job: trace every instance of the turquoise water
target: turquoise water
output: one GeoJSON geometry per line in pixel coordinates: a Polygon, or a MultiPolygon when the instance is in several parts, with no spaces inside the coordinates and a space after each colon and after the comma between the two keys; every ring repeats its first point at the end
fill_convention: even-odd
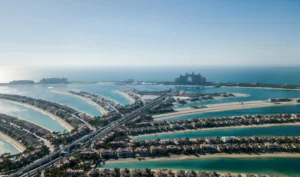
{"type": "Polygon", "coordinates": [[[180,162],[176,160],[172,161],[147,161],[124,163],[119,163],[107,164],[103,167],[110,168],[142,168],[161,169],[165,168],[172,169],[201,170],[206,171],[229,172],[236,173],[271,174],[283,175],[293,177],[299,176],[300,172],[299,163],[300,165],[300,158],[239,158],[216,158],[204,159],[198,158],[200,159],[186,160],[180,160],[180,162]]]}
{"type": "Polygon", "coordinates": [[[18,118],[23,119],[49,129],[53,131],[57,131],[62,132],[66,129],[62,126],[56,121],[52,119],[48,116],[40,112],[23,106],[5,102],[6,101],[0,101],[0,112],[5,114],[13,116],[18,118]]]}
{"type": "Polygon", "coordinates": [[[207,118],[212,117],[231,116],[237,116],[249,114],[268,114],[287,113],[300,113],[300,105],[291,105],[287,106],[278,106],[270,107],[254,108],[246,109],[234,110],[226,111],[214,112],[202,113],[186,115],[176,116],[168,118],[157,119],[156,121],[167,120],[178,120],[194,118],[207,118]]]}
{"type": "Polygon", "coordinates": [[[69,106],[88,113],[92,115],[101,115],[101,112],[92,105],[89,104],[78,98],[72,96],[55,93],[51,92],[51,90],[72,89],[80,90],[102,95],[106,96],[119,102],[125,105],[131,102],[120,94],[116,93],[115,91],[120,89],[137,88],[144,90],[165,90],[171,87],[166,86],[134,86],[112,85],[88,84],[73,84],[71,85],[25,85],[3,86],[0,87],[0,93],[18,94],[47,100],[55,102],[69,106]]]}
{"type": "Polygon", "coordinates": [[[266,100],[270,98],[280,98],[284,97],[293,98],[299,98],[300,96],[300,90],[284,90],[268,89],[238,88],[223,88],[225,87],[217,88],[186,88],[182,87],[181,89],[190,92],[198,92],[202,93],[211,92],[221,92],[236,93],[240,93],[247,94],[250,96],[246,97],[226,98],[217,100],[213,100],[205,102],[199,103],[194,103],[177,106],[174,107],[176,108],[191,107],[191,106],[200,105],[212,104],[225,103],[232,102],[245,101],[262,100],[266,100]]]}
{"type": "MultiPolygon", "coordinates": [[[[88,84],[84,85],[79,84],[77,85],[38,85],[6,86],[0,87],[0,93],[6,93],[19,94],[48,100],[56,102],[67,105],[92,115],[101,115],[100,111],[93,106],[87,103],[80,99],[71,96],[59,94],[51,92],[52,89],[74,89],[81,90],[102,95],[109,97],[125,105],[131,103],[121,95],[115,92],[115,90],[122,89],[133,88],[141,90],[165,90],[170,88],[174,88],[173,86],[151,85],[133,85],[129,86],[119,85],[110,85],[88,84]]],[[[214,100],[209,102],[205,102],[204,104],[221,103],[236,101],[266,100],[271,97],[300,97],[300,91],[273,90],[259,89],[228,88],[208,88],[204,89],[193,89],[188,91],[207,92],[218,92],[222,91],[238,93],[242,93],[249,94],[249,97],[235,98],[230,98],[219,100],[214,100]]],[[[190,105],[186,105],[182,107],[192,106],[190,105]]],[[[199,103],[194,104],[199,106],[199,103]]]]}
{"type": "Polygon", "coordinates": [[[6,93],[23,95],[47,100],[55,102],[72,107],[81,111],[86,112],[92,115],[101,115],[100,111],[99,111],[93,106],[89,104],[78,98],[77,98],[70,96],[51,92],[52,89],[73,89],[66,85],[59,85],[55,86],[45,85],[18,85],[14,86],[0,87],[0,92],[2,93],[6,93]]]}
{"type": "Polygon", "coordinates": [[[4,66],[4,71],[1,70],[2,66],[0,68],[0,75],[6,76],[0,78],[0,82],[8,82],[12,80],[28,78],[37,81],[44,77],[65,77],[73,81],[119,81],[128,79],[132,79],[140,81],[172,81],[181,74],[185,74],[187,72],[192,73],[190,72],[201,73],[208,81],[221,82],[244,82],[251,83],[255,82],[266,83],[283,84],[287,83],[292,84],[300,84],[299,75],[300,75],[300,71],[299,67],[245,67],[241,66],[237,67],[213,66],[188,66],[190,67],[182,66],[175,67],[157,66],[139,66],[133,67],[115,66],[107,67],[109,66],[87,67],[40,67],[22,67],[4,66]]]}
{"type": "Polygon", "coordinates": [[[1,138],[0,139],[0,155],[4,153],[7,153],[16,154],[20,152],[13,146],[12,145],[1,138]]]}
{"type": "MultiPolygon", "coordinates": [[[[177,68],[173,69],[163,68],[115,69],[107,68],[92,68],[86,69],[80,68],[42,69],[25,71],[21,71],[13,76],[7,76],[8,80],[28,78],[38,80],[44,77],[66,77],[70,80],[95,81],[106,81],[131,79],[153,81],[170,81],[187,71],[192,71],[199,72],[206,77],[208,81],[252,82],[271,83],[282,83],[300,84],[299,76],[300,72],[299,68],[206,68],[195,67],[193,68],[177,68]]],[[[300,159],[289,159],[269,158],[267,159],[200,159],[192,161],[185,160],[181,161],[131,163],[121,164],[119,167],[144,168],[176,168],[195,169],[238,172],[265,173],[280,173],[292,176],[300,173],[298,166],[300,159]]],[[[129,104],[129,101],[122,96],[113,91],[120,89],[133,88],[141,90],[164,90],[175,87],[171,86],[151,85],[133,85],[129,86],[117,85],[98,85],[34,85],[6,86],[0,87],[0,93],[9,93],[25,95],[48,100],[64,104],[92,115],[101,115],[101,113],[93,106],[77,98],[70,96],[52,93],[51,89],[74,89],[81,90],[106,96],[116,100],[122,104],[129,104]]],[[[281,127],[253,128],[209,131],[203,132],[180,133],[169,135],[161,135],[160,139],[184,137],[188,136],[189,138],[209,136],[229,136],[233,135],[237,136],[256,135],[300,135],[300,126],[285,126],[281,127]]],[[[300,97],[300,91],[236,88],[216,88],[194,89],[182,88],[188,91],[197,92],[225,92],[249,94],[249,97],[233,98],[209,101],[203,104],[224,103],[238,101],[265,100],[272,97],[300,97]]],[[[16,116],[57,131],[62,131],[64,128],[47,116],[33,110],[19,106],[0,102],[0,112],[16,116]]],[[[281,107],[270,107],[208,113],[195,115],[183,116],[170,119],[185,119],[196,117],[233,116],[233,115],[254,114],[283,113],[287,112],[300,113],[300,106],[283,106],[281,107]]],[[[7,143],[0,139],[0,153],[7,152],[17,153],[16,149],[7,143]]],[[[186,105],[182,107],[192,106],[186,105]]]]}
{"type": "Polygon", "coordinates": [[[217,137],[226,136],[300,136],[300,128],[299,124],[294,126],[273,126],[269,127],[245,128],[233,128],[229,129],[213,130],[202,131],[186,132],[181,132],[166,134],[161,134],[145,136],[137,137],[133,139],[139,140],[158,139],[169,139],[182,138],[186,137],[189,138],[210,137],[214,137],[219,136],[217,137]]]}

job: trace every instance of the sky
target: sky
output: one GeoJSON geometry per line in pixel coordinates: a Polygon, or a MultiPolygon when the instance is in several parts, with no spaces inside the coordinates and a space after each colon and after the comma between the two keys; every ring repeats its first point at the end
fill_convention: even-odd
{"type": "Polygon", "coordinates": [[[217,66],[300,66],[300,0],[253,0],[249,1],[231,0],[129,0],[44,0],[0,0],[0,66],[7,66],[217,66]]]}

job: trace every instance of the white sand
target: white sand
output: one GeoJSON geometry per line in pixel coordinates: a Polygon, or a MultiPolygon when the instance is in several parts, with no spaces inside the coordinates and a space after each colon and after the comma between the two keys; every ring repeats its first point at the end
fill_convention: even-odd
{"type": "Polygon", "coordinates": [[[0,131],[0,138],[4,139],[4,140],[13,146],[20,152],[24,152],[26,149],[26,147],[16,140],[12,138],[8,135],[0,131]]]}
{"type": "Polygon", "coordinates": [[[272,124],[268,124],[256,125],[252,125],[244,126],[246,125],[239,126],[235,126],[221,127],[207,128],[184,130],[175,131],[165,132],[160,132],[156,133],[146,134],[135,136],[130,136],[130,138],[134,138],[143,137],[159,135],[170,134],[180,133],[193,132],[209,131],[218,130],[232,129],[245,128],[258,128],[265,127],[282,126],[299,126],[300,124],[300,122],[296,122],[294,123],[290,123],[272,124]]]}
{"type": "MultiPolygon", "coordinates": [[[[251,95],[239,93],[232,93],[236,96],[235,97],[231,97],[215,96],[214,95],[213,100],[217,100],[226,99],[241,97],[247,97],[251,95]]],[[[184,100],[188,103],[185,104],[198,103],[200,103],[198,104],[202,103],[204,104],[205,102],[212,101],[212,100],[208,100],[194,101],[194,102],[187,100],[191,98],[190,97],[186,97],[174,96],[174,98],[176,101],[178,97],[179,100],[184,100]]],[[[172,104],[176,106],[179,105],[183,105],[177,102],[175,102],[172,104]]]]}
{"type": "MultiPolygon", "coordinates": [[[[298,158],[300,157],[300,153],[275,153],[255,154],[229,154],[217,153],[215,154],[201,155],[197,156],[193,155],[172,155],[169,157],[156,157],[158,158],[145,157],[145,160],[141,160],[144,161],[171,161],[195,159],[199,159],[199,158],[203,159],[212,158],[275,158],[273,157],[282,158],[298,158]]],[[[110,160],[106,161],[107,164],[114,163],[121,163],[140,162],[138,159],[139,158],[125,158],[127,159],[110,160]]]]}
{"type": "Polygon", "coordinates": [[[220,87],[229,88],[243,88],[258,89],[262,89],[277,90],[300,90],[300,89],[294,89],[282,88],[278,88],[264,87],[248,87],[234,86],[222,86],[220,87]]]}
{"type": "Polygon", "coordinates": [[[42,113],[48,116],[59,123],[61,125],[65,128],[67,129],[65,130],[71,131],[73,128],[73,126],[72,126],[66,122],[66,121],[59,117],[49,112],[34,106],[30,105],[31,104],[22,103],[14,101],[4,99],[0,99],[0,100],[15,104],[30,108],[31,109],[33,109],[42,113]]]}
{"type": "MultiPolygon", "coordinates": [[[[55,93],[67,95],[74,97],[75,97],[84,101],[89,104],[90,104],[95,107],[103,114],[107,114],[109,112],[106,110],[101,106],[95,102],[87,98],[80,96],[69,93],[69,90],[52,90],[53,93],[55,93]]],[[[89,116],[93,117],[92,115],[89,116]]]]}
{"type": "Polygon", "coordinates": [[[211,112],[215,112],[231,110],[235,110],[252,108],[269,107],[276,106],[295,105],[300,105],[300,103],[294,102],[296,101],[286,102],[282,102],[279,104],[272,103],[265,101],[246,101],[248,102],[243,102],[243,104],[241,104],[238,102],[227,103],[219,104],[210,104],[206,105],[206,108],[195,109],[193,108],[184,108],[176,109],[176,112],[174,112],[163,114],[153,115],[153,118],[156,119],[161,118],[165,118],[183,115],[195,114],[202,113],[211,112]]]}
{"type": "Polygon", "coordinates": [[[127,93],[120,90],[116,90],[115,92],[121,95],[127,99],[129,101],[130,101],[131,104],[135,103],[135,99],[133,98],[128,94],[127,93]]]}

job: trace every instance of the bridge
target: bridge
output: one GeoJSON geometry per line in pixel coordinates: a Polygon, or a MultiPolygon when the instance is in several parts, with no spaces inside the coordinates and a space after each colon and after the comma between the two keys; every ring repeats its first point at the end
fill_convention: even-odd
{"type": "Polygon", "coordinates": [[[162,100],[166,97],[167,93],[168,92],[165,92],[159,97],[155,99],[150,103],[138,109],[127,115],[122,116],[121,118],[96,131],[84,136],[70,144],[63,147],[59,150],[52,153],[26,166],[20,170],[15,173],[10,175],[10,177],[19,177],[33,176],[45,169],[51,166],[56,162],[62,159],[62,158],[70,156],[74,151],[75,150],[80,150],[86,145],[104,136],[109,132],[113,131],[120,126],[125,123],[139,116],[144,113],[148,110],[157,105],[161,103],[162,100]]]}

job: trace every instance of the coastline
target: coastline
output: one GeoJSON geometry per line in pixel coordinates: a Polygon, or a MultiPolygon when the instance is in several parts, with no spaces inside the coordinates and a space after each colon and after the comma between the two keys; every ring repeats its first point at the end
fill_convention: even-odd
{"type": "Polygon", "coordinates": [[[300,103],[294,102],[296,101],[286,102],[282,102],[279,104],[272,103],[265,101],[246,101],[248,102],[243,102],[243,104],[238,103],[240,102],[235,102],[219,104],[213,104],[205,105],[208,107],[199,109],[189,108],[182,108],[178,109],[174,112],[162,114],[153,115],[153,119],[156,119],[169,118],[184,115],[188,115],[195,114],[211,112],[216,112],[232,110],[248,109],[253,108],[269,107],[280,106],[299,105],[300,105],[300,103]]]}
{"type": "MultiPolygon", "coordinates": [[[[251,96],[249,94],[237,93],[232,93],[236,96],[234,97],[223,97],[221,96],[213,97],[213,100],[206,100],[198,101],[190,102],[192,101],[187,101],[186,105],[196,103],[202,104],[201,103],[205,104],[207,102],[215,100],[230,99],[238,98],[243,97],[247,97],[251,96]]],[[[177,106],[181,106],[183,105],[176,102],[174,103],[173,104],[176,109],[176,107],[177,106]]],[[[183,109],[181,108],[177,108],[178,109],[183,109]]],[[[185,98],[190,98],[188,97],[187,97],[185,98]]]]}
{"type": "Polygon", "coordinates": [[[277,90],[296,90],[300,91],[300,89],[293,89],[283,88],[279,88],[265,87],[249,87],[235,86],[222,86],[220,87],[229,88],[248,88],[252,89],[250,88],[257,89],[262,89],[277,90]]]}
{"type": "Polygon", "coordinates": [[[74,127],[69,124],[64,120],[53,114],[49,112],[34,106],[30,105],[31,104],[22,103],[14,101],[4,99],[0,99],[0,100],[5,101],[10,103],[19,105],[35,110],[40,112],[48,116],[59,123],[61,125],[65,128],[66,128],[66,130],[70,132],[74,127]]]}
{"type": "Polygon", "coordinates": [[[148,161],[169,161],[186,160],[201,159],[220,158],[300,158],[300,153],[276,153],[256,154],[229,154],[215,153],[217,154],[201,155],[197,156],[193,155],[172,155],[169,157],[159,157],[153,158],[149,157],[145,157],[145,158],[146,159],[141,161],[136,158],[130,158],[114,160],[110,160],[106,161],[106,164],[121,163],[139,162],[148,161]]]}
{"type": "Polygon", "coordinates": [[[222,127],[208,128],[198,129],[184,130],[168,132],[164,132],[160,133],[161,132],[155,133],[142,135],[134,136],[129,136],[130,138],[135,139],[141,137],[154,136],[159,135],[172,134],[179,133],[196,132],[206,131],[221,130],[231,129],[248,128],[256,128],[280,126],[300,126],[300,122],[295,122],[297,123],[291,123],[273,124],[266,124],[258,125],[240,126],[236,126],[222,127]]]}
{"type": "Polygon", "coordinates": [[[23,152],[26,150],[26,147],[19,142],[15,139],[12,138],[8,135],[0,131],[0,138],[7,142],[13,146],[20,152],[22,153],[23,152]]]}
{"type": "MultiPolygon", "coordinates": [[[[107,114],[109,112],[107,111],[102,107],[96,103],[91,100],[90,99],[75,95],[68,92],[70,90],[51,90],[51,92],[55,93],[62,94],[74,97],[80,99],[89,104],[95,107],[103,114],[107,114]]],[[[91,115],[89,115],[92,117],[95,117],[91,115]]]]}
{"type": "Polygon", "coordinates": [[[130,103],[131,104],[135,103],[135,98],[134,100],[131,96],[124,92],[120,90],[115,90],[115,92],[121,95],[127,99],[130,103]]]}

